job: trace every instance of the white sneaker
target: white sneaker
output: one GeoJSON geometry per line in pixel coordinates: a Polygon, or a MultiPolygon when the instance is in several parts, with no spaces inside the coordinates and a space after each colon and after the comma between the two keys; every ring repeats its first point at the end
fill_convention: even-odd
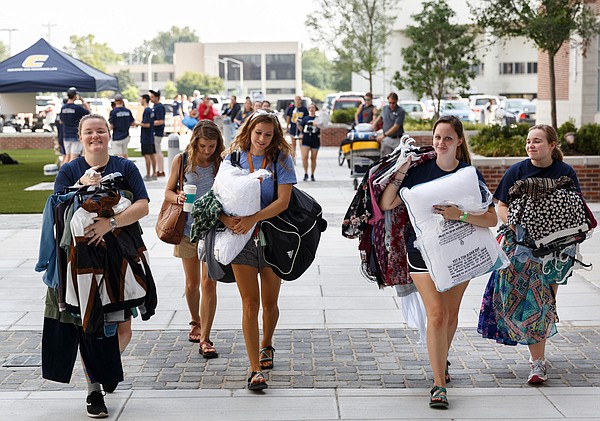
{"type": "Polygon", "coordinates": [[[547,380],[546,367],[546,363],[542,360],[531,360],[530,358],[530,362],[531,370],[528,379],[528,384],[541,384],[547,380]]]}

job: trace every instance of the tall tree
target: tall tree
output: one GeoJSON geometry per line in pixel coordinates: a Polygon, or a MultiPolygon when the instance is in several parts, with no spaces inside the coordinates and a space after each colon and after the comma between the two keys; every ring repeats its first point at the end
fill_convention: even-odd
{"type": "Polygon", "coordinates": [[[195,89],[204,94],[208,94],[220,92],[224,90],[224,82],[222,78],[210,76],[195,72],[186,72],[176,81],[177,92],[186,95],[191,95],[195,89]]]}
{"type": "Polygon", "coordinates": [[[122,60],[122,56],[116,53],[105,43],[99,43],[95,42],[95,36],[89,33],[88,35],[82,36],[73,35],[69,37],[70,45],[64,47],[65,52],[93,67],[94,67],[102,71],[106,71],[106,65],[117,63],[122,60]]]}
{"type": "Polygon", "coordinates": [[[373,91],[373,77],[376,72],[383,70],[387,44],[396,15],[396,6],[399,0],[319,0],[318,12],[307,17],[306,24],[312,31],[312,41],[321,42],[327,48],[332,48],[338,58],[338,64],[346,67],[350,73],[356,73],[369,80],[369,90],[373,91]]]}
{"type": "Polygon", "coordinates": [[[413,42],[410,46],[402,49],[403,62],[402,73],[396,72],[392,82],[400,89],[409,89],[419,98],[426,95],[436,101],[436,118],[439,111],[440,100],[446,95],[469,87],[470,80],[475,77],[474,66],[478,65],[479,61],[476,56],[476,34],[470,26],[453,23],[456,14],[448,5],[445,0],[423,2],[423,11],[412,16],[415,25],[406,27],[405,35],[413,42]]]}
{"type": "Polygon", "coordinates": [[[163,32],[159,32],[154,38],[149,41],[145,41],[142,47],[138,47],[139,50],[148,51],[148,50],[156,52],[152,59],[152,63],[173,63],[174,47],[176,42],[199,42],[199,38],[195,31],[186,26],[182,28],[173,25],[169,31],[163,32]]]}
{"type": "Polygon", "coordinates": [[[122,90],[126,89],[130,86],[137,86],[137,85],[134,78],[129,69],[122,69],[117,73],[113,75],[117,77],[119,85],[119,90],[123,91],[122,90]]]}
{"type": "Polygon", "coordinates": [[[331,62],[321,50],[317,48],[313,48],[302,52],[302,81],[322,90],[331,88],[331,84],[333,77],[333,66],[331,62]]]}
{"type": "Polygon", "coordinates": [[[591,42],[600,32],[600,23],[597,21],[595,11],[586,5],[590,1],[582,0],[491,0],[484,2],[472,2],[471,10],[480,26],[498,38],[523,36],[532,40],[540,50],[548,54],[549,66],[551,117],[552,126],[557,129],[556,100],[555,57],[561,47],[566,43],[581,47],[583,56],[591,42]]]}

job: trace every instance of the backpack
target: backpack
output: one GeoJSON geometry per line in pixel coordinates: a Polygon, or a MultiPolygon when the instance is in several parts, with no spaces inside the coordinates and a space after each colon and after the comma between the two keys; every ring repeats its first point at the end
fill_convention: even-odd
{"type": "MultiPolygon", "coordinates": [[[[278,215],[260,223],[260,230],[266,241],[264,251],[265,261],[269,264],[276,275],[282,279],[290,281],[298,278],[308,269],[314,260],[322,232],[327,228],[327,222],[322,216],[322,209],[318,202],[305,192],[293,186],[290,201],[287,209],[278,215]]],[[[274,188],[276,198],[278,185],[277,180],[276,162],[273,166],[274,188]]],[[[231,154],[232,165],[239,165],[239,153],[231,154]]]]}
{"type": "Polygon", "coordinates": [[[11,165],[18,164],[18,161],[15,160],[6,153],[1,153],[0,156],[0,162],[5,165],[11,165]]]}

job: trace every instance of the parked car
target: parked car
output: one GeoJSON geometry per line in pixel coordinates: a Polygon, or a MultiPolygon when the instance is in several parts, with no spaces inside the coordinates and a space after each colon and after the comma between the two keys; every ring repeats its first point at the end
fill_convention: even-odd
{"type": "Polygon", "coordinates": [[[91,113],[99,114],[108,119],[111,110],[111,106],[109,98],[96,98],[91,97],[82,99],[89,105],[91,113]]]}
{"type": "Polygon", "coordinates": [[[502,99],[501,97],[494,95],[470,95],[469,98],[469,105],[471,109],[474,114],[476,121],[481,123],[485,123],[486,114],[486,107],[493,101],[496,107],[500,106],[502,99]]]}
{"type": "Polygon", "coordinates": [[[364,103],[364,98],[360,96],[343,96],[334,100],[332,107],[332,112],[338,110],[354,108],[355,109],[359,107],[360,105],[364,103]]]}
{"type": "MultiPolygon", "coordinates": [[[[528,124],[531,126],[535,124],[535,117],[536,108],[534,103],[522,98],[507,98],[499,109],[510,115],[508,119],[504,117],[503,124],[520,123],[528,124]],[[512,120],[510,122],[506,120],[512,120]]],[[[497,117],[503,117],[502,115],[497,117]]]]}
{"type": "Polygon", "coordinates": [[[469,106],[469,104],[461,100],[445,100],[440,102],[440,110],[439,117],[452,115],[458,118],[462,121],[475,123],[477,121],[474,113],[469,106]]]}
{"type": "Polygon", "coordinates": [[[327,95],[324,101],[323,105],[323,109],[327,111],[330,115],[333,110],[333,103],[338,99],[344,97],[359,97],[364,98],[364,93],[360,92],[348,91],[342,91],[327,95]]]}
{"type": "Polygon", "coordinates": [[[56,96],[41,96],[37,95],[36,98],[36,114],[47,111],[48,107],[52,107],[53,112],[56,114],[60,113],[62,105],[62,101],[56,96]]]}
{"type": "Polygon", "coordinates": [[[420,120],[421,119],[426,119],[431,118],[426,108],[425,104],[419,101],[411,100],[399,100],[399,105],[405,112],[409,116],[414,119],[420,120]]]}

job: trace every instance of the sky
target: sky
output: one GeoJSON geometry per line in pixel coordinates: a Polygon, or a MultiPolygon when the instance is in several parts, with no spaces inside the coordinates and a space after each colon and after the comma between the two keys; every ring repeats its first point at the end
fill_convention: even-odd
{"type": "Polygon", "coordinates": [[[40,38],[44,38],[57,48],[62,49],[69,44],[70,35],[84,36],[92,33],[97,43],[106,43],[117,53],[127,52],[156,36],[160,32],[168,31],[172,26],[189,27],[196,32],[202,43],[248,41],[252,42],[273,41],[300,41],[305,49],[314,46],[304,24],[306,17],[316,10],[318,0],[229,0],[225,1],[215,0],[168,1],[148,0],[109,0],[78,2],[59,0],[50,1],[29,0],[21,6],[4,7],[0,19],[0,40],[8,47],[10,33],[12,37],[10,48],[13,55],[27,48],[40,38]],[[18,29],[11,32],[1,29],[18,29]]]}

